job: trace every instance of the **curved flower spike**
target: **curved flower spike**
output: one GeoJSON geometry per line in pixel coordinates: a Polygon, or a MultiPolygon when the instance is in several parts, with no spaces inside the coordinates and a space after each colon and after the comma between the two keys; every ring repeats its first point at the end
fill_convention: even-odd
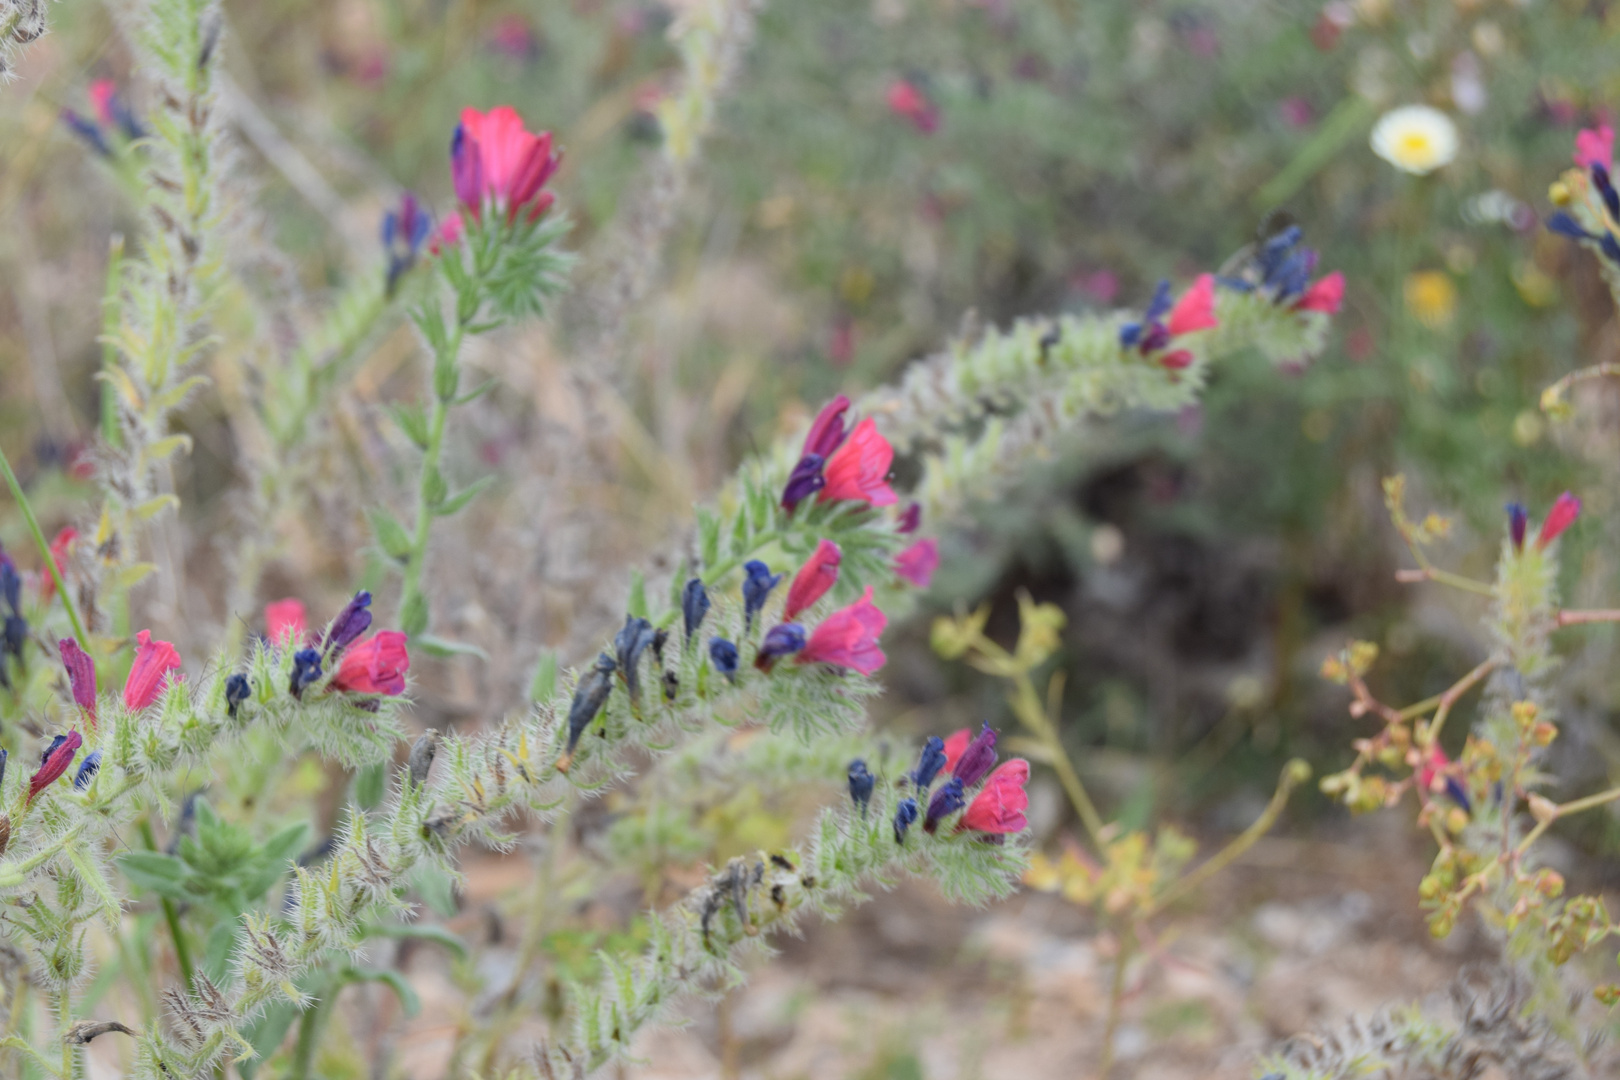
{"type": "Polygon", "coordinates": [[[870,675],[882,667],[887,658],[876,641],[887,625],[887,617],[872,603],[873,589],[869,585],[859,601],[830,615],[812,632],[808,641],[797,657],[799,663],[822,662],[853,669],[864,675],[870,675]]]}
{"type": "Polygon", "coordinates": [[[75,702],[86,714],[90,726],[94,731],[97,721],[96,703],[97,691],[97,678],[93,660],[83,650],[74,639],[67,638],[59,640],[59,650],[64,666],[68,672],[72,695],[75,702]]]}
{"type": "Polygon", "coordinates": [[[837,544],[827,539],[822,539],[814,552],[797,573],[790,585],[782,617],[786,621],[791,621],[797,615],[813,606],[837,581],[841,559],[841,550],[837,544]]]}
{"type": "Polygon", "coordinates": [[[993,834],[1017,833],[1027,827],[1027,819],[1024,812],[1028,806],[1028,797],[1025,787],[1029,773],[1028,761],[1016,758],[1008,761],[995,770],[963,815],[958,828],[993,834]]]}
{"type": "Polygon", "coordinates": [[[405,673],[410,667],[406,634],[396,631],[381,631],[347,651],[329,685],[334,690],[366,694],[398,695],[405,691],[405,673]]]}
{"type": "Polygon", "coordinates": [[[890,506],[898,502],[898,497],[886,481],[894,456],[892,446],[877,430],[875,421],[869,416],[859,422],[844,442],[828,457],[823,472],[825,483],[818,496],[819,501],[847,500],[865,502],[874,507],[890,506]]]}
{"type": "Polygon", "coordinates": [[[82,744],[83,740],[79,732],[72,730],[66,735],[57,735],[43,755],[41,768],[31,777],[27,801],[31,802],[41,791],[61,777],[69,767],[76,752],[82,744]]]}
{"type": "Polygon", "coordinates": [[[1536,542],[1538,549],[1544,549],[1561,535],[1578,517],[1582,508],[1581,499],[1566,491],[1558,497],[1543,523],[1536,542]]]}
{"type": "Polygon", "coordinates": [[[124,688],[123,697],[126,706],[132,710],[144,709],[155,703],[171,680],[170,673],[181,668],[181,659],[173,644],[165,641],[154,641],[149,630],[142,630],[137,635],[136,656],[124,688]]]}

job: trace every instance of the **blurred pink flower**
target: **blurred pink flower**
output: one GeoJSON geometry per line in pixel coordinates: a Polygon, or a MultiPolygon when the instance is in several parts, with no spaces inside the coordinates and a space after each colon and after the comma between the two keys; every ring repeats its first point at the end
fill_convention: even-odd
{"type": "Polygon", "coordinates": [[[1573,158],[1574,164],[1584,170],[1598,164],[1612,171],[1615,135],[1613,129],[1607,124],[1601,124],[1593,129],[1583,129],[1576,133],[1573,158]]]}
{"type": "Polygon", "coordinates": [[[1278,115],[1286,126],[1296,129],[1309,128],[1315,121],[1315,111],[1307,100],[1298,96],[1291,96],[1280,101],[1277,107],[1278,115]]]}
{"type": "Polygon", "coordinates": [[[500,106],[484,113],[472,108],[464,109],[451,143],[452,175],[457,198],[474,219],[479,219],[486,199],[506,213],[510,222],[526,209],[528,222],[537,221],[555,201],[552,193],[542,190],[560,164],[560,156],[553,151],[551,134],[527,132],[519,114],[509,106],[500,106]]]}
{"type": "Polygon", "coordinates": [[[921,133],[931,135],[938,129],[940,119],[938,109],[918,87],[904,79],[898,79],[891,84],[887,93],[887,99],[890,110],[896,115],[909,121],[921,133]]]}
{"type": "Polygon", "coordinates": [[[940,562],[937,540],[929,538],[917,541],[896,556],[895,564],[896,574],[919,588],[926,588],[930,585],[933,574],[940,562]]]}

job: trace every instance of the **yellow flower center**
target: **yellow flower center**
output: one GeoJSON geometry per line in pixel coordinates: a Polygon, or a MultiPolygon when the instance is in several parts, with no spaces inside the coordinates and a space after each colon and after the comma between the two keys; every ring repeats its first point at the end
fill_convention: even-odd
{"type": "Polygon", "coordinates": [[[1415,162],[1422,162],[1432,157],[1433,151],[1432,142],[1428,134],[1420,131],[1409,131],[1400,136],[1397,146],[1399,154],[1408,161],[1415,162]]]}

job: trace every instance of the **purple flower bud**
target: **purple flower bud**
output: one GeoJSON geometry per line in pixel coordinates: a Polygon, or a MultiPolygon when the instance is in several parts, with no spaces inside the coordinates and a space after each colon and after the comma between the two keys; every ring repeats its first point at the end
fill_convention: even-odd
{"type": "Polygon", "coordinates": [[[321,654],[313,648],[305,648],[295,653],[293,660],[293,669],[289,684],[289,692],[300,701],[303,690],[322,676],[321,654]]]}
{"type": "Polygon", "coordinates": [[[362,590],[357,593],[333,621],[327,631],[321,650],[322,658],[334,658],[363,634],[371,626],[372,618],[369,608],[373,599],[369,591],[362,590]]]}
{"type": "Polygon", "coordinates": [[[895,837],[897,844],[903,845],[906,833],[917,818],[920,811],[915,798],[908,797],[899,802],[893,825],[895,837]]]}
{"type": "Polygon", "coordinates": [[[689,647],[696,632],[701,626],[710,608],[711,603],[701,578],[695,577],[687,582],[683,590],[681,601],[686,642],[689,647]]]}
{"type": "Polygon", "coordinates": [[[781,503],[784,508],[791,511],[803,500],[821,490],[826,485],[822,470],[826,460],[822,456],[814,454],[805,454],[796,464],[784,488],[781,503]]]}
{"type": "Polygon", "coordinates": [[[1464,787],[1458,779],[1448,775],[1445,779],[1445,785],[1448,795],[1467,813],[1471,814],[1471,802],[1464,787]]]}
{"type": "Polygon", "coordinates": [[[752,622],[755,616],[763,607],[771,591],[782,578],[782,574],[772,575],[767,564],[758,560],[751,560],[744,564],[745,578],[742,585],[742,590],[745,606],[745,631],[751,631],[752,622]]]}
{"type": "Polygon", "coordinates": [[[470,209],[476,209],[481,203],[483,186],[482,169],[482,157],[476,144],[472,144],[463,126],[457,125],[450,146],[453,187],[459,202],[470,209]]]}
{"type": "Polygon", "coordinates": [[[920,525],[921,515],[921,503],[913,501],[900,515],[897,524],[897,532],[903,535],[908,535],[916,532],[920,525]]]}
{"type": "Polygon", "coordinates": [[[20,601],[21,579],[9,557],[0,549],[0,596],[15,615],[20,615],[20,601]]]}
{"type": "Polygon", "coordinates": [[[623,674],[629,695],[633,703],[640,704],[639,663],[643,653],[653,642],[656,632],[647,619],[627,615],[626,623],[614,638],[614,645],[618,669],[623,674]]]}
{"type": "Polygon", "coordinates": [[[709,649],[710,658],[715,668],[733,682],[735,682],[739,661],[739,653],[736,645],[728,640],[718,637],[710,638],[709,649]]]}
{"type": "Polygon", "coordinates": [[[863,759],[853,760],[848,769],[848,784],[851,797],[864,819],[875,785],[875,778],[870,772],[863,759]]]}
{"type": "Polygon", "coordinates": [[[996,740],[996,733],[985,722],[979,735],[972,740],[959,758],[953,771],[953,775],[962,782],[963,787],[972,786],[985,776],[996,763],[997,757],[995,748],[996,740]]]}
{"type": "Polygon", "coordinates": [[[939,736],[931,736],[926,741],[916,769],[912,774],[912,778],[919,791],[925,792],[948,760],[944,747],[944,742],[939,736]]]}
{"type": "Polygon", "coordinates": [[[225,686],[225,697],[230,718],[236,719],[238,708],[250,695],[250,685],[246,676],[239,673],[231,675],[227,680],[225,686]]]}
{"type": "Polygon", "coordinates": [[[1528,513],[1526,507],[1518,502],[1510,502],[1506,506],[1513,548],[1517,552],[1522,552],[1526,536],[1528,521],[1528,513]]]}
{"type": "Polygon", "coordinates": [[[28,624],[22,616],[14,614],[6,617],[4,621],[2,645],[5,652],[10,653],[20,665],[24,658],[24,649],[28,635],[28,624]]]}
{"type": "Polygon", "coordinates": [[[1620,193],[1617,193],[1607,168],[1601,164],[1593,163],[1590,168],[1592,180],[1598,190],[1611,219],[1620,218],[1620,193]]]}
{"type": "Polygon", "coordinates": [[[764,636],[756,656],[755,665],[762,670],[769,671],[776,660],[801,651],[806,645],[806,632],[803,626],[795,623],[785,623],[771,628],[764,636]]]}
{"type": "Polygon", "coordinates": [[[98,749],[88,754],[79,766],[73,781],[74,790],[82,790],[88,786],[98,771],[103,755],[102,750],[98,749]]]}
{"type": "Polygon", "coordinates": [[[930,801],[924,821],[924,831],[931,834],[935,832],[940,820],[961,810],[966,802],[963,783],[960,778],[954,777],[943,785],[930,801]]]}
{"type": "Polygon", "coordinates": [[[616,660],[602,652],[593,666],[579,679],[570,707],[568,723],[569,733],[565,754],[558,764],[559,770],[566,772],[573,753],[585,729],[600,711],[612,688],[612,677],[617,667],[616,660]]]}

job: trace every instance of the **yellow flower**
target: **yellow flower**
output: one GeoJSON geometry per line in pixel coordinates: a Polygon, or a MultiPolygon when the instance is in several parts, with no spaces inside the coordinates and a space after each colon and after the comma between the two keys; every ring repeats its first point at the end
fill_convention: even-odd
{"type": "Polygon", "coordinates": [[[1454,316],[1457,302],[1457,291],[1449,275],[1441,271],[1421,271],[1410,274],[1406,280],[1404,289],[1406,306],[1414,317],[1431,329],[1439,329],[1448,324],[1454,316]]]}
{"type": "Polygon", "coordinates": [[[1451,162],[1455,158],[1458,148],[1457,128],[1445,114],[1429,106],[1414,105],[1396,108],[1383,115],[1374,127],[1370,139],[1372,149],[1381,157],[1403,171],[1417,175],[1424,175],[1451,162]]]}

